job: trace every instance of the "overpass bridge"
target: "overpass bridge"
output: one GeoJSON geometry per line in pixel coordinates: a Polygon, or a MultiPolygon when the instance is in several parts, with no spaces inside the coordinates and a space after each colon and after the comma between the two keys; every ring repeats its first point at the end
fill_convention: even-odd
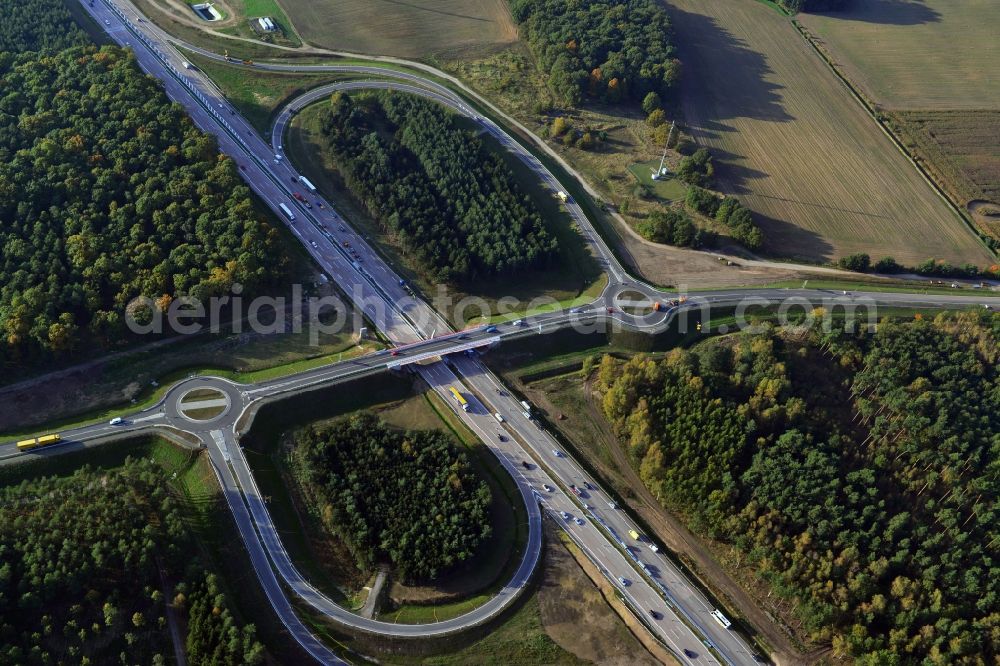
{"type": "Polygon", "coordinates": [[[500,343],[501,337],[498,335],[487,338],[481,338],[449,345],[446,350],[437,349],[419,352],[415,354],[407,354],[405,346],[394,350],[400,355],[387,363],[386,367],[393,370],[408,365],[437,358],[445,354],[463,353],[469,350],[493,346],[500,343]]]}

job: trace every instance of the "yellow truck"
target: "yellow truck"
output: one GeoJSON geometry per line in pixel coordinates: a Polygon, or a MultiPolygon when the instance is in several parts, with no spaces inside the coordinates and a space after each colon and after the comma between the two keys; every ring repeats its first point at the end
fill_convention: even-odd
{"type": "Polygon", "coordinates": [[[59,434],[48,434],[36,438],[32,438],[19,441],[16,444],[18,450],[23,451],[53,444],[59,442],[61,438],[59,434]]]}
{"type": "Polygon", "coordinates": [[[633,530],[629,530],[629,534],[633,539],[637,540],[641,540],[640,534],[637,531],[633,530]]]}
{"type": "Polygon", "coordinates": [[[449,387],[449,390],[464,411],[469,411],[469,405],[467,401],[461,393],[454,387],[449,387]]]}

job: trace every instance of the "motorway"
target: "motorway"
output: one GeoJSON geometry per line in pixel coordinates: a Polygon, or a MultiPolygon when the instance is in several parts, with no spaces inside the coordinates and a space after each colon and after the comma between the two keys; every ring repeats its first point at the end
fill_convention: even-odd
{"type": "MultiPolygon", "coordinates": [[[[169,97],[183,105],[198,127],[218,137],[220,150],[237,160],[244,180],[285,221],[279,202],[295,212],[289,227],[315,261],[399,350],[397,357],[385,352],[255,385],[238,385],[216,378],[195,378],[176,384],[156,406],[126,418],[122,426],[97,424],[61,433],[66,444],[28,454],[18,453],[11,443],[0,445],[0,462],[52,455],[108,438],[154,429],[191,433],[204,442],[261,583],[277,613],[299,643],[321,663],[339,663],[336,657],[306,630],[291,608],[282,584],[319,612],[354,629],[395,636],[427,636],[454,631],[486,621],[507,606],[524,587],[539,557],[542,510],[555,517],[598,565],[659,639],[691,663],[753,663],[753,650],[737,635],[712,621],[710,601],[664,556],[647,550],[624,550],[629,529],[637,529],[624,511],[610,507],[599,488],[578,499],[567,488],[588,482],[581,466],[564,452],[474,355],[460,353],[472,347],[494,345],[512,337],[539,334],[567,326],[585,327],[616,326],[645,331],[662,330],[676,315],[697,315],[704,306],[736,306],[752,297],[760,303],[800,299],[802,303],[955,306],[986,302],[980,297],[854,292],[850,295],[812,290],[704,291],[677,308],[641,316],[608,309],[629,291],[662,300],[665,295],[628,275],[573,200],[566,205],[610,277],[603,297],[587,307],[526,317],[523,325],[508,323],[455,333],[428,304],[412,296],[393,271],[328,203],[311,193],[308,208],[291,196],[305,191],[280,148],[285,124],[292,113],[310,101],[312,92],[290,103],[279,116],[269,146],[200,72],[186,69],[168,37],[130,7],[120,14],[100,1],[90,10],[117,42],[132,47],[142,69],[161,80],[169,97]],[[368,620],[339,607],[309,585],[288,558],[240,450],[236,429],[242,415],[264,402],[295,392],[348,380],[406,364],[420,374],[487,444],[515,479],[529,509],[529,543],[516,574],[496,597],[474,611],[444,623],[400,625],[368,620]],[[227,396],[227,409],[205,422],[192,420],[178,406],[184,394],[207,386],[227,396]],[[452,385],[460,389],[472,405],[468,412],[459,410],[447,391],[452,385]],[[413,360],[446,356],[448,361],[416,365],[413,360]]],[[[516,153],[555,191],[565,190],[529,152],[491,121],[480,116],[446,88],[416,76],[374,67],[326,66],[365,75],[406,79],[391,86],[426,96],[476,120],[508,149],[516,153]]],[[[385,80],[335,85],[358,87],[385,87],[385,80]]]]}

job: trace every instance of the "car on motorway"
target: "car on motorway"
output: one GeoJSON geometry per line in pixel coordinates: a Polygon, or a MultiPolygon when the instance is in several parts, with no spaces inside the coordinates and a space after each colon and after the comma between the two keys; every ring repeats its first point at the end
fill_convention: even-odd
{"type": "Polygon", "coordinates": [[[684,649],[683,651],[684,655],[690,659],[695,659],[699,656],[698,655],[697,653],[689,649],[684,649]]]}
{"type": "Polygon", "coordinates": [[[521,465],[526,469],[530,470],[531,468],[531,464],[526,461],[521,461],[521,465]]]}
{"type": "Polygon", "coordinates": [[[291,182],[295,184],[298,184],[298,178],[294,176],[291,177],[291,182]]]}
{"type": "Polygon", "coordinates": [[[109,425],[116,426],[116,425],[120,425],[124,423],[124,419],[121,417],[114,417],[109,421],[109,425]]]}
{"type": "Polygon", "coordinates": [[[391,352],[391,356],[396,357],[398,357],[400,354],[401,353],[397,350],[392,350],[391,352]]]}
{"type": "Polygon", "coordinates": [[[345,232],[346,230],[345,226],[342,223],[340,226],[339,224],[339,229],[341,232],[345,232]]]}
{"type": "Polygon", "coordinates": [[[317,200],[316,203],[317,207],[323,210],[324,206],[322,202],[317,200]]]}
{"type": "Polygon", "coordinates": [[[560,513],[561,517],[565,520],[567,520],[571,517],[570,516],[566,511],[561,511],[560,513]]]}
{"type": "Polygon", "coordinates": [[[547,484],[543,484],[543,489],[548,492],[553,492],[553,488],[547,484]]]}
{"type": "Polygon", "coordinates": [[[596,489],[589,481],[585,481],[584,484],[587,490],[592,491],[596,489]]]}
{"type": "Polygon", "coordinates": [[[316,242],[314,241],[310,241],[311,246],[314,248],[318,248],[318,246],[316,242]]]}
{"type": "Polygon", "coordinates": [[[576,307],[570,309],[570,313],[575,314],[580,313],[582,310],[582,308],[576,307]]]}
{"type": "Polygon", "coordinates": [[[608,504],[609,508],[613,509],[617,509],[617,506],[615,502],[613,501],[609,501],[608,504]]]}
{"type": "Polygon", "coordinates": [[[241,164],[240,167],[240,168],[242,171],[246,171],[246,166],[241,164]]]}
{"type": "Polygon", "coordinates": [[[631,585],[631,581],[629,579],[619,576],[618,579],[621,585],[627,587],[631,585]]]}
{"type": "Polygon", "coordinates": [[[484,329],[486,333],[493,333],[497,331],[497,327],[495,325],[492,325],[488,326],[484,329]]]}
{"type": "Polygon", "coordinates": [[[570,488],[575,495],[580,496],[581,496],[581,492],[579,488],[574,484],[570,484],[570,488]]]}
{"type": "Polygon", "coordinates": [[[659,620],[661,616],[660,615],[656,610],[652,609],[648,609],[648,612],[651,618],[655,620],[659,620]]]}
{"type": "Polygon", "coordinates": [[[607,310],[608,314],[613,313],[615,312],[615,308],[611,307],[608,307],[607,310]]]}
{"type": "Polygon", "coordinates": [[[563,457],[563,455],[561,451],[555,449],[553,450],[552,451],[553,455],[557,457],[563,457]]]}
{"type": "Polygon", "coordinates": [[[499,441],[502,442],[506,442],[507,440],[507,438],[502,434],[498,433],[497,436],[499,441]]]}
{"type": "Polygon", "coordinates": [[[584,526],[585,522],[582,518],[578,517],[576,518],[575,519],[575,523],[580,526],[584,526]]]}

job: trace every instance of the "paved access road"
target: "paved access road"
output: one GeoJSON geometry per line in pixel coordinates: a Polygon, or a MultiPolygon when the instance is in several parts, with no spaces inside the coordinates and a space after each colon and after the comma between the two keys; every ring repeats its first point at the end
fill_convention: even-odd
{"type": "MultiPolygon", "coordinates": [[[[220,149],[235,158],[246,181],[287,223],[309,253],[389,339],[404,348],[400,358],[385,354],[251,387],[225,387],[221,379],[215,387],[228,392],[230,409],[209,423],[194,423],[172,408],[169,400],[114,427],[101,424],[65,433],[68,444],[32,455],[48,455],[107,436],[144,428],[161,428],[197,434],[209,448],[224,488],[237,491],[242,503],[231,502],[242,535],[252,553],[257,571],[279,615],[303,646],[321,661],[331,661],[329,654],[316,651],[315,638],[291,628],[300,625],[274,578],[274,571],[307,602],[345,620],[298,576],[280,543],[235,443],[234,420],[247,406],[276,395],[331,382],[405,362],[407,356],[456,352],[476,341],[533,334],[578,322],[594,324],[611,319],[618,325],[654,331],[666,325],[668,319],[707,304],[737,304],[752,295],[769,303],[795,295],[813,302],[830,298],[864,299],[872,296],[878,303],[933,305],[970,302],[979,299],[857,293],[850,295],[806,291],[704,292],[678,308],[642,317],[607,308],[625,291],[663,298],[655,289],[628,276],[574,201],[567,206],[609,274],[609,287],[601,299],[577,312],[560,312],[528,318],[523,326],[504,324],[496,330],[455,334],[427,304],[410,296],[395,274],[327,203],[310,193],[307,206],[292,196],[306,192],[277,144],[268,146],[198,71],[186,70],[167,36],[150,24],[100,1],[91,9],[115,40],[134,48],[139,65],[162,81],[170,98],[183,104],[199,127],[218,136],[220,149]],[[290,220],[279,207],[284,202],[295,218],[290,220]]],[[[631,523],[619,510],[597,508],[597,490],[590,510],[582,509],[565,489],[583,478],[582,470],[568,457],[554,453],[552,440],[532,420],[518,417],[520,406],[475,358],[459,356],[449,365],[414,366],[447,400],[447,387],[455,386],[470,398],[473,408],[460,414],[509,467],[522,488],[534,487],[546,510],[573,516],[564,526],[612,580],[626,579],[620,590],[660,638],[679,654],[689,650],[697,663],[716,663],[715,657],[705,649],[701,639],[709,640],[728,663],[752,663],[751,650],[738,636],[707,620],[708,606],[693,584],[649,554],[641,557],[647,569],[664,581],[669,591],[661,597],[659,580],[644,577],[608,535],[620,535],[631,523]],[[491,415],[493,410],[506,416],[503,426],[491,415]]],[[[523,153],[522,157],[555,191],[564,189],[515,141],[491,121],[479,117],[443,87],[414,75],[363,67],[341,66],[343,70],[407,79],[407,86],[475,118],[508,149],[523,153]]],[[[455,620],[454,628],[475,624],[480,618],[464,616],[455,620]]],[[[8,445],[0,447],[0,457],[20,457],[8,445]]],[[[428,636],[439,629],[422,624],[415,633],[428,636]]],[[[184,382],[167,395],[175,397],[192,384],[184,382]]],[[[507,599],[519,589],[515,579],[507,599]]]]}

